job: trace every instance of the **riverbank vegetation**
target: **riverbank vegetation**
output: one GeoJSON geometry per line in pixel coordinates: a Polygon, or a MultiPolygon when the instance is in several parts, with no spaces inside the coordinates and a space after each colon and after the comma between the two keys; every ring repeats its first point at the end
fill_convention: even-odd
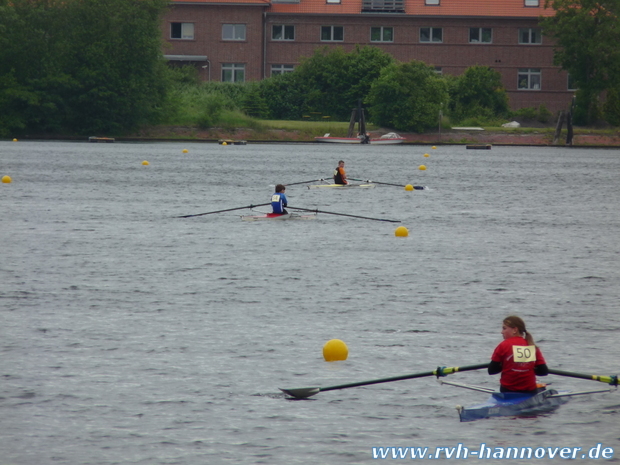
{"type": "MultiPolygon", "coordinates": [[[[402,132],[422,132],[454,126],[497,126],[515,119],[551,126],[558,119],[543,106],[511,112],[499,72],[488,67],[473,66],[459,76],[440,75],[431,65],[417,61],[402,64],[376,47],[356,47],[348,53],[340,48],[319,48],[290,72],[256,82],[225,83],[200,81],[194,67],[169,68],[163,59],[160,20],[169,3],[165,0],[99,0],[95,2],[71,0],[0,0],[0,138],[23,134],[120,135],[134,132],[141,127],[160,125],[195,127],[202,130],[216,127],[229,131],[242,127],[258,133],[269,129],[267,120],[308,122],[304,127],[339,135],[347,134],[338,122],[347,128],[352,109],[360,102],[364,105],[369,124],[402,132]]],[[[579,0],[601,24],[592,41],[570,40],[571,27],[566,26],[575,19],[564,0],[553,0],[559,15],[546,25],[564,49],[557,57],[559,63],[571,73],[579,90],[573,120],[576,124],[590,124],[604,120],[611,125],[620,125],[620,73],[616,35],[610,16],[617,19],[617,12],[597,10],[590,0],[579,0]],[[597,55],[599,49],[614,59],[589,62],[585,58],[597,55]],[[605,105],[597,101],[602,92],[606,97],[605,105]]],[[[576,18],[585,29],[593,27],[589,18],[576,18]]]]}

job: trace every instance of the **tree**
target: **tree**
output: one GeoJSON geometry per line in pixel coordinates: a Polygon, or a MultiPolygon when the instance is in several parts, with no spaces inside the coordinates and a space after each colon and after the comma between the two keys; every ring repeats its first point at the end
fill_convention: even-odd
{"type": "Polygon", "coordinates": [[[348,120],[351,114],[351,109],[356,106],[359,98],[364,98],[368,93],[373,82],[379,75],[382,68],[393,62],[393,58],[388,54],[375,47],[357,47],[347,54],[341,47],[331,50],[324,48],[316,50],[313,56],[302,61],[301,65],[294,71],[296,83],[304,96],[304,104],[303,111],[318,111],[330,116],[335,120],[348,120]]]}
{"type": "Polygon", "coordinates": [[[569,72],[579,90],[577,97],[576,124],[587,124],[593,122],[598,113],[597,98],[605,89],[620,88],[620,34],[619,21],[620,3],[616,0],[546,0],[545,7],[554,9],[556,15],[540,20],[544,33],[555,40],[557,45],[554,60],[556,65],[569,72]]]}
{"type": "Polygon", "coordinates": [[[12,0],[0,4],[0,38],[0,69],[0,103],[10,116],[9,130],[61,131],[78,133],[117,132],[133,128],[152,119],[166,95],[167,71],[161,53],[160,19],[168,3],[162,0],[12,0]]]}
{"type": "Polygon", "coordinates": [[[450,107],[453,118],[457,121],[470,117],[492,118],[506,114],[509,109],[507,94],[503,86],[500,73],[485,66],[471,66],[462,75],[455,79],[454,84],[450,89],[451,97],[450,107]]]}
{"type": "Polygon", "coordinates": [[[393,64],[383,69],[380,76],[373,84],[369,95],[366,101],[370,106],[370,116],[373,123],[403,131],[409,131],[422,132],[430,128],[437,126],[439,113],[443,104],[447,102],[449,97],[446,80],[437,74],[433,67],[417,61],[406,63],[393,64]]]}

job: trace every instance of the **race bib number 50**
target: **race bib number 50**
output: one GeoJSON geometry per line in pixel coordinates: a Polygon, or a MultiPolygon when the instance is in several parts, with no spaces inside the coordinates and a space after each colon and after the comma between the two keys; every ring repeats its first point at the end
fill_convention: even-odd
{"type": "Polygon", "coordinates": [[[513,358],[514,362],[523,363],[536,361],[536,346],[513,346],[513,358]]]}

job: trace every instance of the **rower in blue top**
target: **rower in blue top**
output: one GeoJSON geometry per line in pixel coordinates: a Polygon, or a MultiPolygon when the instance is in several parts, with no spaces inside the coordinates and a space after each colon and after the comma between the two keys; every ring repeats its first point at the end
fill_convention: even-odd
{"type": "Polygon", "coordinates": [[[275,192],[271,198],[271,203],[274,214],[289,214],[285,208],[287,205],[287,199],[285,193],[286,188],[283,184],[278,184],[275,188],[275,192]]]}

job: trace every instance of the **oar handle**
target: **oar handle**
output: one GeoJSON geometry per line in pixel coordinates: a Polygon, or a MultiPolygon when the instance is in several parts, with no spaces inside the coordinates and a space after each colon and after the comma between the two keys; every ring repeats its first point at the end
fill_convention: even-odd
{"type": "Polygon", "coordinates": [[[604,376],[585,374],[578,373],[559,370],[550,369],[547,371],[551,374],[582,379],[591,380],[597,381],[609,384],[614,386],[618,386],[618,375],[604,376]]]}
{"type": "Polygon", "coordinates": [[[480,369],[487,368],[489,364],[487,363],[460,367],[439,367],[432,371],[410,374],[387,378],[351,383],[328,387],[320,388],[321,392],[325,391],[350,388],[355,387],[376,384],[398,381],[402,380],[433,376],[444,376],[458,372],[475,370],[480,369]]]}

